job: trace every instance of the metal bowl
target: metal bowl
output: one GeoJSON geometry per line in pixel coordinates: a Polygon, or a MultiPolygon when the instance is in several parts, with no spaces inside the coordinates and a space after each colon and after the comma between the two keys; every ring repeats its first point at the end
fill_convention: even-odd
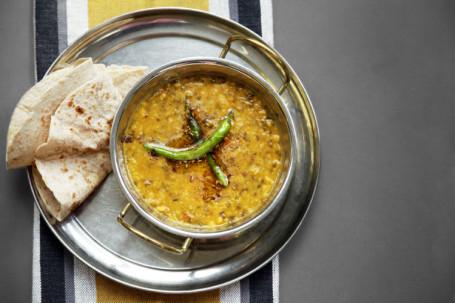
{"type": "MultiPolygon", "coordinates": [[[[273,213],[274,209],[280,208],[286,199],[287,193],[294,174],[296,157],[296,131],[289,112],[277,91],[267,82],[254,72],[238,64],[219,58],[192,58],[169,63],[151,72],[137,83],[130,91],[121,104],[113,122],[110,145],[113,170],[120,186],[128,200],[138,213],[159,228],[173,234],[188,238],[182,248],[173,248],[138,231],[122,218],[129,209],[129,204],[119,217],[119,222],[137,235],[156,245],[175,253],[181,253],[187,249],[193,238],[200,239],[228,239],[258,224],[266,217],[273,213]],[[121,139],[127,126],[130,117],[136,106],[147,95],[163,85],[177,79],[195,74],[215,75],[229,78],[241,83],[255,92],[274,116],[281,131],[282,145],[282,169],[272,191],[259,209],[254,213],[231,225],[201,228],[184,224],[179,224],[170,220],[162,220],[158,212],[154,211],[142,202],[140,195],[136,193],[130,181],[123,156],[121,139]]],[[[283,91],[287,85],[283,85],[278,91],[283,91]]]]}

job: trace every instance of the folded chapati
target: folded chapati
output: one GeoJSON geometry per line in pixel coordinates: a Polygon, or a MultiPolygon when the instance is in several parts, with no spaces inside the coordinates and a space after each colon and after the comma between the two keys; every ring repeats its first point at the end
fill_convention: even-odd
{"type": "Polygon", "coordinates": [[[69,208],[67,208],[67,211],[62,211],[61,203],[57,201],[51,190],[47,187],[42,178],[40,174],[35,166],[33,166],[32,171],[33,181],[38,191],[39,197],[41,197],[42,204],[40,205],[44,206],[48,214],[57,219],[60,221],[68,215],[72,210],[69,208]]]}
{"type": "Polygon", "coordinates": [[[86,151],[90,151],[107,149],[109,145],[109,139],[112,121],[116,111],[122,99],[109,74],[105,72],[100,72],[96,79],[86,83],[68,95],[58,108],[53,116],[51,120],[49,134],[47,142],[40,145],[36,151],[36,158],[45,159],[63,153],[76,153],[86,151]]]}
{"type": "Polygon", "coordinates": [[[6,160],[8,169],[31,165],[34,161],[36,148],[47,140],[49,132],[49,128],[51,117],[67,95],[71,93],[74,89],[91,80],[97,75],[95,67],[91,59],[84,58],[76,61],[74,65],[56,71],[45,77],[28,91],[23,95],[14,111],[10,122],[7,139],[7,143],[6,160]]]}
{"type": "Polygon", "coordinates": [[[135,85],[134,84],[146,74],[148,70],[148,68],[144,66],[135,66],[121,65],[123,66],[115,65],[109,65],[106,69],[112,78],[115,86],[118,90],[123,99],[131,88],[135,85]]]}
{"type": "Polygon", "coordinates": [[[62,156],[56,159],[44,160],[36,159],[36,171],[34,167],[34,180],[44,204],[51,215],[60,221],[67,217],[76,207],[80,205],[107,175],[111,170],[110,156],[108,151],[96,151],[78,155],[62,156]]]}
{"type": "Polygon", "coordinates": [[[147,67],[121,66],[114,65],[106,67],[102,64],[93,64],[92,58],[78,60],[72,65],[47,75],[21,98],[12,116],[8,133],[6,158],[8,169],[35,164],[32,170],[36,186],[45,206],[51,215],[60,221],[66,217],[87,198],[111,170],[109,150],[109,140],[112,122],[118,107],[123,98],[135,83],[147,73],[147,67]]]}
{"type": "Polygon", "coordinates": [[[70,153],[91,150],[100,150],[108,148],[111,125],[116,111],[124,96],[131,88],[147,71],[147,67],[120,66],[114,65],[106,67],[100,64],[96,64],[98,76],[93,80],[86,83],[68,95],[55,112],[51,119],[49,134],[47,142],[40,145],[36,151],[35,157],[41,159],[54,156],[63,153],[70,153]]]}

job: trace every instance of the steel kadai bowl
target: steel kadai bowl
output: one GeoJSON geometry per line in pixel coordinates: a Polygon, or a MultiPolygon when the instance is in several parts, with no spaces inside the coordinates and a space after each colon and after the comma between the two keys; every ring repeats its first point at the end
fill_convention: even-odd
{"type": "MultiPolygon", "coordinates": [[[[229,239],[236,236],[263,221],[266,217],[275,215],[286,199],[287,193],[294,175],[296,156],[296,130],[290,114],[280,95],[285,89],[289,81],[288,73],[285,63],[281,65],[285,78],[281,87],[277,91],[261,77],[252,71],[238,64],[224,59],[232,42],[240,40],[253,45],[267,52],[269,47],[253,39],[233,35],[227,42],[219,58],[193,58],[175,61],[160,67],[150,73],[138,82],[130,91],[121,104],[113,122],[110,149],[114,173],[121,188],[129,202],[119,216],[118,221],[126,228],[141,238],[170,252],[179,254],[185,252],[190,246],[193,239],[229,239]],[[122,148],[122,138],[125,134],[129,119],[137,105],[148,95],[164,85],[178,79],[194,75],[206,75],[221,76],[243,84],[254,92],[274,116],[281,132],[282,158],[282,168],[271,192],[258,210],[236,222],[232,224],[212,227],[198,227],[187,224],[180,224],[171,220],[165,220],[161,214],[147,206],[135,189],[129,177],[122,148]],[[180,248],[151,237],[138,230],[131,224],[126,222],[125,215],[132,207],[142,216],[158,228],[178,236],[186,238],[180,248]]],[[[277,64],[281,63],[278,57],[277,64]]]]}

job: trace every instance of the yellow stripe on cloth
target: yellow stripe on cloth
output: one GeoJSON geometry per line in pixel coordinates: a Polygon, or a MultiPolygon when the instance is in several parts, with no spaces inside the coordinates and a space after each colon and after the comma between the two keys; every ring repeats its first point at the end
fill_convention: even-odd
{"type": "Polygon", "coordinates": [[[125,13],[146,8],[161,7],[183,7],[203,10],[208,11],[209,9],[209,0],[134,0],[130,1],[120,0],[112,0],[108,1],[104,0],[88,0],[89,29],[109,19],[125,13]]]}
{"type": "Polygon", "coordinates": [[[127,302],[142,303],[148,302],[159,303],[207,303],[220,302],[220,291],[216,290],[192,294],[162,294],[143,291],[125,286],[112,281],[96,273],[97,299],[97,303],[123,303],[127,302]]]}
{"type": "MultiPolygon", "coordinates": [[[[96,299],[98,303],[121,303],[128,302],[143,303],[147,302],[160,303],[174,302],[179,303],[207,303],[220,302],[220,291],[216,290],[193,294],[175,295],[154,293],[131,288],[117,283],[98,274],[95,274],[96,286],[96,299]]],[[[88,10],[88,21],[89,29],[104,21],[122,14],[137,10],[154,7],[184,7],[209,11],[209,0],[135,0],[131,1],[119,0],[87,0],[88,10]]]]}

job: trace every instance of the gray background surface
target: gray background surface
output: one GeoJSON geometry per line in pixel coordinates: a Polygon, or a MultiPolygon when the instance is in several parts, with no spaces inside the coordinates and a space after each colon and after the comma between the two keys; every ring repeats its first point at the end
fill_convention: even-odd
{"type": "MultiPolygon", "coordinates": [[[[274,0],[275,47],[294,68],[310,94],[319,123],[321,139],[321,168],[319,186],[312,206],[302,226],[280,255],[280,297],[283,302],[455,302],[455,21],[455,0],[392,0],[388,1],[360,0],[316,0],[294,1],[274,0]]],[[[25,169],[6,171],[4,163],[0,171],[1,210],[0,215],[0,296],[2,302],[27,302],[31,300],[32,229],[33,199],[27,184],[25,169]]],[[[0,151],[3,160],[9,119],[18,99],[33,83],[32,5],[29,0],[0,1],[1,74],[0,151]]]]}

